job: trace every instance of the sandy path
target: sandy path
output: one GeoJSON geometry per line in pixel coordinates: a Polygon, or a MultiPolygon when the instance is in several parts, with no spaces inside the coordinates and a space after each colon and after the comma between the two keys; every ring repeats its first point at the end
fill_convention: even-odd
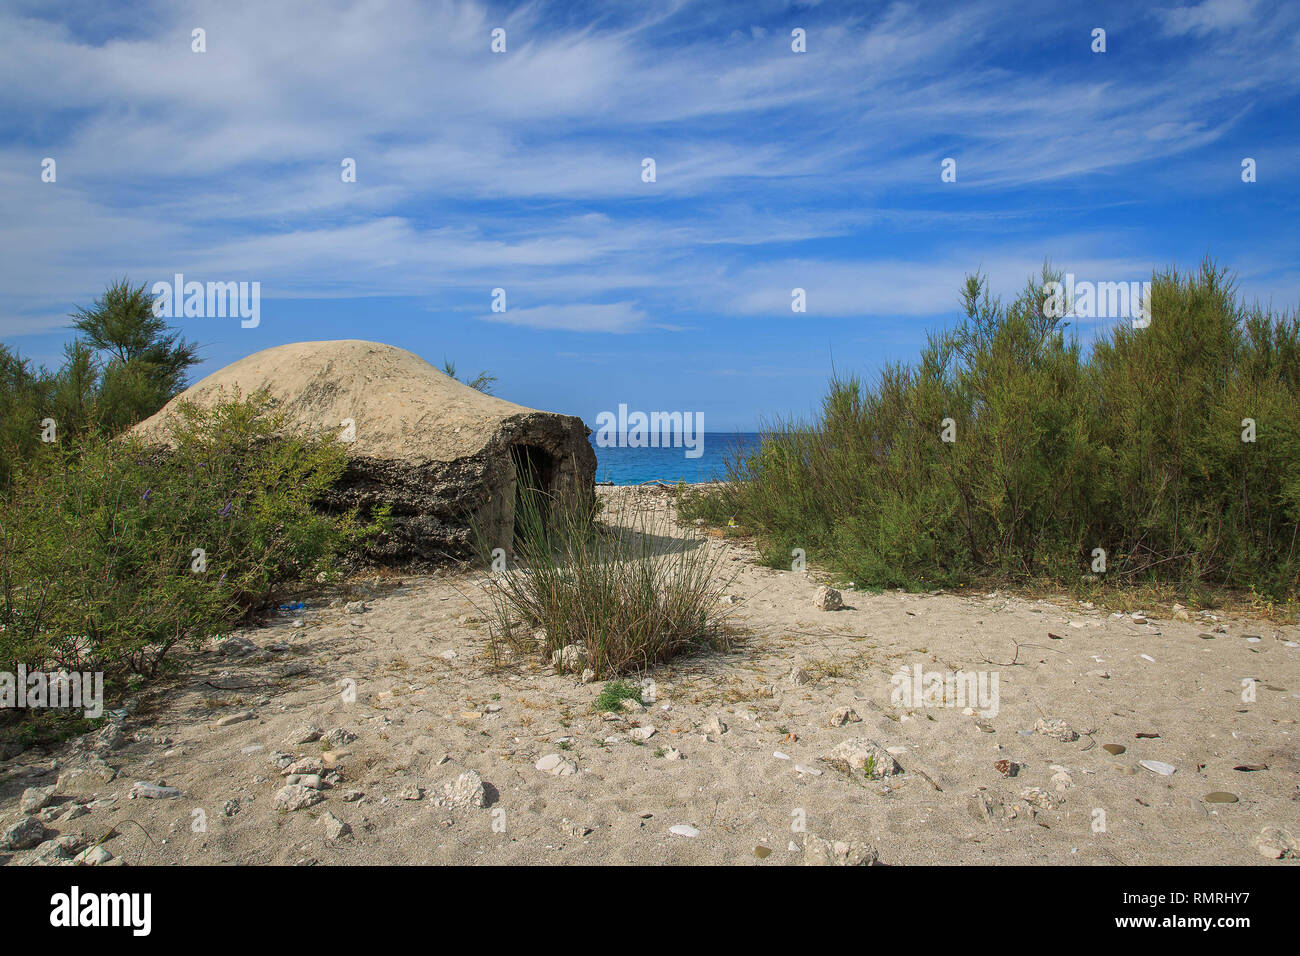
{"type": "MultiPolygon", "coordinates": [[[[872,844],[883,863],[1266,864],[1253,842],[1267,824],[1300,832],[1300,762],[1295,723],[1300,690],[1300,629],[1234,619],[1135,623],[1130,617],[1001,595],[845,594],[846,609],[830,613],[813,608],[816,576],[758,568],[746,548],[710,538],[707,546],[728,549],[732,623],[747,635],[731,652],[690,657],[653,670],[657,700],[645,712],[603,717],[590,711],[601,684],[583,685],[529,660],[493,667],[480,614],[465,597],[473,578],[407,578],[401,587],[374,589],[364,614],[317,606],[239,635],[249,654],[199,653],[195,671],[127,720],[118,746],[90,739],[54,755],[27,754],[3,764],[0,797],[4,828],[19,819],[18,799],[24,788],[52,784],[72,766],[117,774],[43,810],[50,832],[90,841],[116,829],[103,846],[126,863],[797,863],[810,837],[872,844]],[[932,670],[998,672],[998,714],[983,718],[956,707],[893,707],[890,678],[902,665],[932,670]],[[272,804],[284,780],[271,755],[322,758],[337,779],[315,806],[284,812],[272,804]],[[879,780],[845,773],[818,759],[846,738],[871,738],[896,756],[902,772],[879,780]],[[438,805],[443,786],[472,769],[485,781],[488,807],[438,805]],[[356,735],[342,746],[290,742],[307,723],[356,735]],[[1083,736],[1071,742],[1032,732],[1039,718],[1060,718],[1083,736]],[[180,788],[176,799],[129,799],[136,779],[180,788]],[[556,777],[534,767],[549,753],[577,763],[577,774],[556,777]],[[831,728],[827,719],[840,707],[853,707],[861,721],[831,728]],[[1137,765],[1143,759],[1167,762],[1178,772],[1164,777],[1137,765]],[[330,839],[327,814],[348,825],[352,832],[330,839]],[[1007,779],[993,765],[1005,757],[1023,766],[1007,779]],[[1242,701],[1242,679],[1257,678],[1255,702],[1242,701]],[[1204,801],[1215,790],[1239,796],[1231,805],[1204,801]],[[251,718],[222,727],[217,720],[247,711],[251,718]],[[704,732],[714,716],[727,725],[725,734],[704,732]],[[694,838],[669,833],[674,824],[696,828],[694,838]],[[356,702],[343,700],[347,681],[355,682],[356,702]],[[638,740],[633,728],[650,726],[654,735],[638,740]],[[1113,757],[1103,744],[1127,748],[1113,757]]],[[[667,513],[668,497],[642,492],[638,500],[667,513]]],[[[43,852],[30,850],[7,859],[21,863],[43,852]]]]}

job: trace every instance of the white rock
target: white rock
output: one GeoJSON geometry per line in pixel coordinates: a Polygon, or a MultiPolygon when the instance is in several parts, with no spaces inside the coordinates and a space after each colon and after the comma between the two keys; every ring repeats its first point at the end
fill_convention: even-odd
{"type": "Polygon", "coordinates": [[[319,791],[298,785],[287,785],[276,793],[274,799],[274,807],[278,810],[283,810],[291,812],[309,807],[324,800],[324,796],[319,791]]]}
{"type": "Polygon", "coordinates": [[[1176,768],[1172,765],[1165,762],[1153,760],[1140,760],[1139,765],[1152,772],[1161,775],[1172,775],[1176,772],[1176,768]]]}
{"type": "Polygon", "coordinates": [[[693,826],[682,824],[670,826],[669,832],[675,835],[690,838],[699,837],[700,831],[693,826]]]}
{"type": "Polygon", "coordinates": [[[1058,719],[1040,718],[1033,727],[1034,732],[1064,742],[1071,742],[1079,739],[1079,734],[1064,720],[1058,719]]]}
{"type": "Polygon", "coordinates": [[[847,772],[865,772],[872,779],[879,779],[899,772],[900,768],[892,754],[878,743],[867,738],[857,737],[842,741],[834,748],[820,758],[837,769],[847,772]]]}
{"type": "Polygon", "coordinates": [[[816,608],[826,611],[833,611],[842,609],[843,605],[842,596],[840,592],[823,584],[815,593],[813,603],[816,608]]]}
{"type": "Polygon", "coordinates": [[[536,769],[557,776],[568,776],[577,772],[577,765],[557,754],[550,754],[541,758],[535,765],[536,769]]]}

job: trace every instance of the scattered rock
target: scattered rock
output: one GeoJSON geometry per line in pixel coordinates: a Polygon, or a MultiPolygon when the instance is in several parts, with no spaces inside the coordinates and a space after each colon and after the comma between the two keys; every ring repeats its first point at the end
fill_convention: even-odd
{"type": "Polygon", "coordinates": [[[330,748],[337,750],[356,740],[358,736],[346,729],[339,727],[331,730],[322,737],[323,741],[329,744],[330,748]]]}
{"type": "Polygon", "coordinates": [[[1276,826],[1265,826],[1254,840],[1254,845],[1259,853],[1269,859],[1300,858],[1300,843],[1290,830],[1276,826]]]}
{"type": "Polygon", "coordinates": [[[693,826],[682,824],[670,826],[669,832],[675,835],[690,838],[699,837],[700,831],[693,826]]]}
{"type": "Polygon", "coordinates": [[[1021,764],[1013,760],[1007,759],[1002,759],[994,762],[994,768],[1004,777],[1013,777],[1017,776],[1021,768],[1021,764]]]}
{"type": "Polygon", "coordinates": [[[819,758],[837,769],[847,772],[865,772],[870,779],[878,779],[898,773],[901,769],[892,755],[883,747],[868,738],[858,737],[842,741],[828,753],[819,758]]]}
{"type": "Polygon", "coordinates": [[[845,706],[836,709],[829,719],[828,723],[830,727],[834,728],[844,726],[849,723],[861,722],[861,718],[852,707],[845,706]]]}
{"type": "Polygon", "coordinates": [[[1051,810],[1055,808],[1056,802],[1052,795],[1037,787],[1024,788],[1020,793],[1020,798],[1030,805],[1042,810],[1051,810]]]}
{"type": "Polygon", "coordinates": [[[46,840],[47,831],[39,819],[33,816],[27,816],[10,826],[0,834],[0,849],[12,851],[21,851],[36,847],[46,840]]]}
{"type": "Polygon", "coordinates": [[[1121,755],[1127,751],[1125,746],[1114,743],[1108,743],[1103,745],[1103,749],[1110,754],[1114,756],[1121,755]]]}
{"type": "Polygon", "coordinates": [[[338,818],[329,811],[325,811],[319,819],[320,823],[325,827],[326,839],[332,841],[340,839],[352,833],[351,826],[338,818]]]}
{"type": "Polygon", "coordinates": [[[1153,760],[1140,760],[1139,765],[1152,772],[1161,775],[1172,775],[1176,772],[1176,768],[1172,765],[1165,762],[1153,760]]]}
{"type": "Polygon", "coordinates": [[[878,853],[869,843],[839,841],[831,842],[809,834],[805,838],[802,863],[806,866],[870,866],[878,863],[878,853]]]}
{"type": "Polygon", "coordinates": [[[1205,802],[1217,804],[1231,804],[1239,802],[1239,798],[1234,794],[1222,791],[1216,791],[1208,794],[1204,797],[1205,802]]]}
{"type": "Polygon", "coordinates": [[[90,756],[80,763],[65,770],[61,773],[56,784],[57,792],[64,795],[86,794],[96,792],[116,777],[116,771],[97,756],[90,756]]]}
{"type": "Polygon", "coordinates": [[[287,785],[276,793],[274,799],[274,805],[277,810],[283,810],[291,812],[310,807],[324,800],[324,796],[320,791],[299,785],[287,785]]]}
{"type": "Polygon", "coordinates": [[[178,788],[167,786],[151,784],[143,781],[136,781],[129,794],[130,799],[169,799],[181,797],[182,793],[178,788]]]}
{"type": "Polygon", "coordinates": [[[568,776],[577,772],[577,765],[557,754],[550,754],[541,758],[535,765],[536,769],[557,776],[568,776]]]}
{"type": "Polygon", "coordinates": [[[27,788],[22,794],[20,800],[20,812],[25,815],[35,814],[49,805],[54,795],[56,788],[54,784],[46,787],[34,788],[27,788]]]}
{"type": "Polygon", "coordinates": [[[815,607],[824,611],[835,611],[843,608],[842,594],[837,590],[824,585],[816,590],[813,601],[815,607]]]}
{"type": "Polygon", "coordinates": [[[92,866],[103,865],[114,859],[113,854],[102,846],[96,845],[87,848],[79,853],[73,858],[73,862],[83,865],[92,866]]]}
{"type": "Polygon", "coordinates": [[[321,739],[323,733],[322,729],[312,723],[299,728],[289,735],[285,741],[287,746],[293,747],[317,741],[321,739]]]}
{"type": "Polygon", "coordinates": [[[558,673],[580,673],[586,668],[587,656],[585,648],[578,644],[570,644],[556,650],[552,654],[552,663],[558,673]]]}
{"type": "Polygon", "coordinates": [[[350,614],[363,614],[369,609],[364,601],[354,601],[352,602],[347,602],[344,606],[345,613],[350,614]]]}
{"type": "Polygon", "coordinates": [[[1059,719],[1040,718],[1036,723],[1033,729],[1036,733],[1065,742],[1071,742],[1079,739],[1079,735],[1066,721],[1059,719]]]}
{"type": "Polygon", "coordinates": [[[235,713],[226,715],[215,721],[214,726],[219,728],[224,727],[254,719],[255,715],[252,710],[245,710],[235,713]]]}
{"type": "Polygon", "coordinates": [[[482,808],[488,805],[487,792],[480,776],[476,771],[470,770],[461,774],[453,781],[444,786],[443,796],[439,802],[443,805],[459,808],[477,807],[482,808]]]}
{"type": "Polygon", "coordinates": [[[411,785],[403,788],[397,793],[397,798],[402,800],[413,801],[418,801],[422,799],[424,795],[424,790],[418,786],[411,785]]]}
{"type": "Polygon", "coordinates": [[[704,733],[712,736],[719,737],[728,732],[728,726],[718,715],[712,715],[705,723],[702,728],[704,733]]]}

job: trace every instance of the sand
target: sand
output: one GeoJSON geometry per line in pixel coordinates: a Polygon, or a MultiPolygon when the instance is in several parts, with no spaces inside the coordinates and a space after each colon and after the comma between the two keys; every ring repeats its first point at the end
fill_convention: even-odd
{"type": "MultiPolygon", "coordinates": [[[[189,674],[158,689],[125,722],[121,746],[98,751],[117,777],[98,786],[86,815],[47,826],[89,840],[117,830],[102,846],[125,864],[583,863],[788,864],[823,858],[824,841],[842,841],[886,864],[1290,864],[1263,858],[1254,841],[1266,825],[1300,830],[1300,769],[1295,722],[1300,681],[1300,628],[1232,617],[1135,620],[1097,609],[1006,594],[863,593],[845,589],[843,611],[814,608],[820,575],[760,568],[746,544],[706,537],[735,579],[720,583],[738,640],[732,650],[685,656],[650,672],[656,699],[644,712],[604,716],[591,711],[601,682],[584,684],[531,659],[495,666],[489,657],[477,573],[391,579],[310,596],[310,606],[237,634],[254,648],[240,657],[209,647],[191,656],[189,674]],[[891,679],[904,664],[929,671],[998,673],[998,713],[983,717],[956,706],[894,706],[891,679]],[[288,812],[273,807],[284,779],[271,754],[321,758],[343,778],[316,805],[288,812]],[[819,759],[843,741],[859,737],[889,750],[900,772],[875,780],[819,759]],[[487,806],[439,804],[443,787],[471,769],[484,781],[487,806]],[[342,747],[288,742],[307,724],[356,734],[342,747]],[[136,780],[179,788],[175,799],[130,799],[136,780]],[[1080,737],[1069,741],[1033,731],[1040,719],[1064,721],[1080,737]],[[576,773],[560,777],[535,768],[549,754],[576,765],[576,773]],[[1140,766],[1142,760],[1166,762],[1177,770],[1165,777],[1140,766]],[[839,708],[851,708],[861,720],[829,726],[839,708]],[[1243,702],[1242,680],[1256,678],[1254,702],[1243,702]],[[994,766],[1002,759],[1021,764],[1010,779],[994,766]],[[1216,790],[1236,795],[1236,804],[1205,801],[1216,790]],[[331,839],[328,814],[352,831],[331,839]],[[361,597],[365,612],[347,613],[342,602],[361,597]],[[217,720],[246,712],[250,718],[220,727],[217,720]],[[348,681],[355,682],[356,702],[343,700],[348,681]]],[[[89,759],[70,744],[54,754],[25,753],[0,767],[0,815],[13,824],[23,788],[55,783],[60,772],[89,759]]],[[[669,495],[602,488],[668,515],[669,495]]],[[[66,813],[70,798],[58,797],[47,817],[66,813]]]]}

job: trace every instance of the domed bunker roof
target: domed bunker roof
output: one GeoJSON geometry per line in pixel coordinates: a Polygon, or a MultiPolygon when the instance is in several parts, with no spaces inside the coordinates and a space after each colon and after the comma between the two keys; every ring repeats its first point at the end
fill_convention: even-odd
{"type": "Polygon", "coordinates": [[[594,495],[595,454],[587,438],[590,432],[580,418],[535,410],[485,394],[454,380],[411,352],[385,344],[353,339],[285,344],[258,352],[204,377],[132,430],[146,440],[164,444],[181,402],[205,405],[264,390],[286,417],[290,427],[306,433],[331,432],[347,439],[348,469],[327,506],[361,506],[364,513],[383,503],[391,507],[394,529],[369,549],[372,557],[387,560],[431,560],[468,554],[475,544],[474,528],[495,546],[511,546],[517,490],[516,466],[524,462],[536,476],[536,483],[555,498],[594,495]]]}
{"type": "Polygon", "coordinates": [[[260,351],[212,373],[171,400],[161,411],[135,427],[141,437],[163,440],[177,405],[185,401],[203,405],[264,389],[288,417],[291,425],[309,431],[343,432],[345,422],[351,422],[356,436],[349,453],[354,457],[373,457],[410,461],[452,461],[480,450],[499,428],[502,421],[512,416],[544,413],[482,393],[450,377],[413,353],[387,344],[349,339],[285,344],[260,351]]]}

